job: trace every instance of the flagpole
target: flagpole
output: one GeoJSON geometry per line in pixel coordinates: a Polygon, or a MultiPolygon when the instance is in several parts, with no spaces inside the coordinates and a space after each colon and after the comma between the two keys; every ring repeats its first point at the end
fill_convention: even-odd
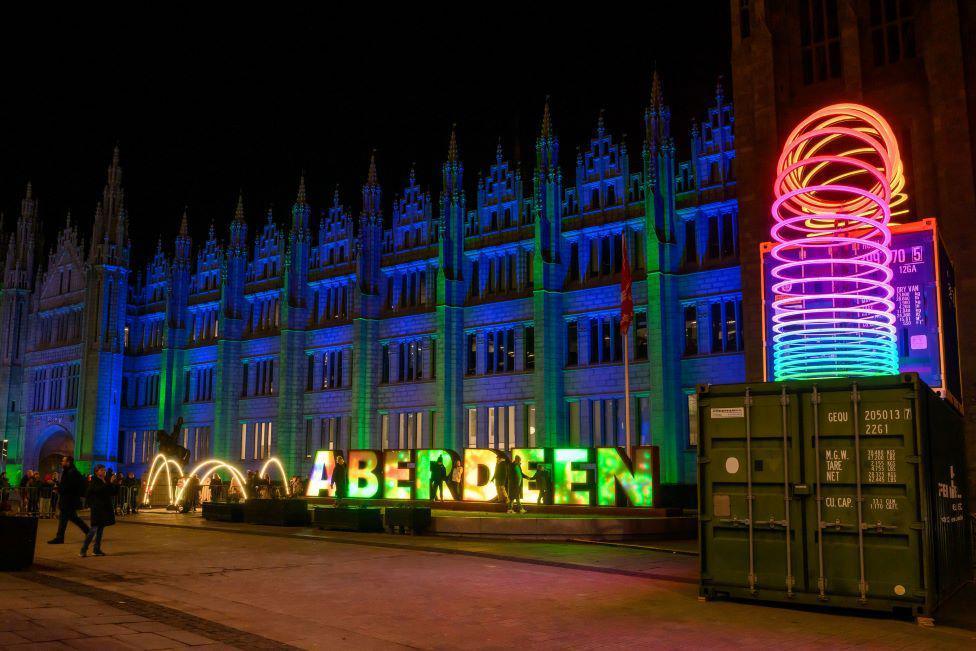
{"type": "Polygon", "coordinates": [[[623,338],[624,375],[625,423],[625,448],[629,456],[631,453],[631,416],[630,393],[629,370],[629,329],[628,332],[623,338]]]}

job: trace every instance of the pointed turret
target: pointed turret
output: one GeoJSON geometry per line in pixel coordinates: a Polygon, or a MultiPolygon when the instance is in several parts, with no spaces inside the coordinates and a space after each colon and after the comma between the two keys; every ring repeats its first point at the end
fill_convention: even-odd
{"type": "Polygon", "coordinates": [[[301,172],[295,203],[292,208],[292,231],[296,233],[308,233],[309,223],[310,208],[306,202],[306,186],[304,172],[301,172]]]}
{"type": "Polygon", "coordinates": [[[536,169],[548,172],[552,172],[558,168],[558,142],[553,129],[550,106],[550,98],[547,96],[545,101],[539,136],[536,143],[536,169]]]}
{"type": "MultiPolygon", "coordinates": [[[[536,269],[528,270],[534,277],[533,283],[536,288],[543,287],[542,262],[554,263],[559,261],[559,250],[561,227],[561,211],[562,179],[558,164],[559,141],[555,134],[552,122],[549,97],[547,96],[544,106],[540,131],[536,141],[536,165],[533,182],[533,207],[535,214],[535,233],[537,257],[536,269]]],[[[600,129],[603,123],[601,110],[600,129]]]]}
{"type": "Polygon", "coordinates": [[[117,144],[113,150],[112,160],[107,172],[107,180],[103,192],[101,201],[97,204],[92,234],[92,240],[89,255],[91,262],[95,264],[107,264],[127,266],[129,258],[128,219],[124,203],[124,194],[121,184],[122,172],[120,164],[119,148],[117,144]]]}
{"type": "Polygon", "coordinates": [[[540,138],[549,138],[552,134],[552,129],[550,105],[550,97],[547,95],[545,102],[543,115],[540,132],[540,138]]]}
{"type": "Polygon", "coordinates": [[[174,264],[179,265],[183,265],[189,268],[190,257],[192,242],[189,235],[188,218],[188,207],[184,205],[179,233],[175,241],[175,253],[174,264]]]}
{"type": "Polygon", "coordinates": [[[35,256],[40,233],[40,225],[37,216],[37,202],[33,195],[32,183],[28,182],[26,186],[24,197],[21,202],[21,209],[14,232],[9,236],[8,245],[4,262],[4,288],[9,289],[20,289],[29,290],[36,271],[35,266],[35,256]]]}
{"type": "Polygon", "coordinates": [[[244,214],[243,194],[240,190],[234,214],[234,218],[230,226],[230,231],[229,244],[230,248],[236,251],[244,251],[246,248],[246,241],[247,227],[244,214]]]}
{"type": "Polygon", "coordinates": [[[376,159],[376,152],[374,148],[371,153],[366,182],[363,187],[362,194],[362,204],[363,208],[362,213],[362,218],[378,218],[382,215],[381,200],[381,190],[378,178],[376,159]]]}
{"type": "Polygon", "coordinates": [[[443,188],[444,192],[453,193],[463,192],[462,185],[463,166],[460,162],[456,131],[456,124],[452,124],[446,160],[442,168],[443,178],[443,188]]]}
{"type": "Polygon", "coordinates": [[[357,272],[361,293],[369,295],[377,295],[379,290],[380,260],[382,246],[383,230],[381,199],[381,189],[378,179],[375,149],[371,153],[366,182],[362,188],[362,211],[359,218],[358,239],[356,243],[357,253],[357,272]]]}

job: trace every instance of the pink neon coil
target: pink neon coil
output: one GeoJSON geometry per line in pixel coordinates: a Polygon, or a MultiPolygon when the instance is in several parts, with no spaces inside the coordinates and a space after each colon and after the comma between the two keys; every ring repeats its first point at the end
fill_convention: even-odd
{"type": "Polygon", "coordinates": [[[877,112],[856,104],[836,104],[816,111],[799,124],[788,137],[778,162],[774,192],[772,237],[777,243],[773,250],[773,333],[774,375],[776,380],[897,374],[898,370],[890,249],[892,207],[904,202],[904,177],[897,142],[887,122],[877,112]]]}

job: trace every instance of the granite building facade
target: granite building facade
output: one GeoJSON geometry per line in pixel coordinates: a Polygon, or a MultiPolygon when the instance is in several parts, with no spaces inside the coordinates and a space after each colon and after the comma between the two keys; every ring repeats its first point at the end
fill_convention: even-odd
{"type": "Polygon", "coordinates": [[[624,385],[619,315],[622,247],[626,247],[634,275],[635,321],[629,332],[633,441],[660,445],[663,482],[694,483],[696,428],[688,416],[696,383],[741,381],[745,376],[732,106],[719,88],[680,161],[670,130],[670,114],[655,74],[640,151],[633,155],[600,118],[591,138],[574,157],[562,155],[554,121],[546,104],[527,173],[499,148],[472,195],[465,194],[461,151],[453,131],[435,191],[424,187],[413,173],[388,203],[373,158],[358,202],[349,206],[336,191],[329,207],[313,218],[303,178],[284,224],[269,210],[252,236],[241,197],[227,231],[193,246],[186,213],[171,249],[160,243],[152,260],[137,268],[130,255],[119,152],[114,153],[89,242],[84,243],[69,218],[46,259],[38,251],[39,212],[29,185],[13,232],[5,234],[0,325],[0,431],[9,444],[8,469],[13,476],[70,451],[84,464],[100,461],[140,471],[155,454],[155,432],[183,420],[182,439],[195,461],[215,456],[251,468],[275,454],[291,473],[307,472],[315,449],[624,445],[624,385]]]}

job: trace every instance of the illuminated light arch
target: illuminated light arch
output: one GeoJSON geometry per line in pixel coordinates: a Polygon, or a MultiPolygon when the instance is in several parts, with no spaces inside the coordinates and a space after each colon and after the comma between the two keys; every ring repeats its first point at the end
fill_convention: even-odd
{"type": "Polygon", "coordinates": [[[167,475],[167,488],[169,496],[169,504],[173,504],[174,500],[172,474],[170,470],[170,465],[174,466],[179,473],[181,478],[184,476],[181,466],[174,460],[160,453],[155,456],[150,467],[149,476],[143,498],[143,505],[150,505],[151,495],[164,469],[167,475]]]}
{"type": "Polygon", "coordinates": [[[286,472],[282,463],[276,456],[272,456],[263,464],[258,474],[258,476],[262,478],[266,476],[266,472],[269,466],[273,464],[277,467],[281,475],[285,490],[286,495],[290,497],[290,489],[288,485],[288,480],[286,472]]]}
{"type": "MultiPolygon", "coordinates": [[[[231,484],[236,480],[241,493],[243,500],[249,499],[246,490],[244,477],[240,470],[226,462],[218,459],[210,459],[199,464],[185,476],[192,476],[200,474],[201,470],[206,468],[206,475],[221,468],[226,469],[231,475],[231,484]]],[[[186,486],[186,482],[180,488],[176,495],[175,502],[179,504],[186,486]]]]}
{"type": "Polygon", "coordinates": [[[777,242],[773,249],[773,377],[778,380],[871,376],[898,373],[898,366],[890,249],[892,209],[905,203],[903,166],[892,128],[876,111],[858,104],[844,103],[824,107],[804,119],[789,135],[778,162],[774,190],[772,238],[777,242]]]}

